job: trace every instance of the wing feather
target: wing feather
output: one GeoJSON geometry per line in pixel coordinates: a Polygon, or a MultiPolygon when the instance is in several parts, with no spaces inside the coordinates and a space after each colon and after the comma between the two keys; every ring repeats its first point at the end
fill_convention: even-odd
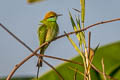
{"type": "Polygon", "coordinates": [[[36,33],[38,33],[38,37],[40,44],[40,45],[44,43],[46,38],[47,28],[47,26],[43,24],[44,25],[42,25],[38,28],[38,32],[36,33]]]}

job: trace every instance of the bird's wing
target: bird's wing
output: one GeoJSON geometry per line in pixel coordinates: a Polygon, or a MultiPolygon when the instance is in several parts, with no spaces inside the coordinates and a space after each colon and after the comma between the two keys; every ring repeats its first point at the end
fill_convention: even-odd
{"type": "Polygon", "coordinates": [[[38,37],[39,39],[40,45],[44,43],[46,38],[47,28],[47,26],[43,24],[44,25],[42,25],[38,28],[38,32],[36,33],[38,33],[38,37]]]}

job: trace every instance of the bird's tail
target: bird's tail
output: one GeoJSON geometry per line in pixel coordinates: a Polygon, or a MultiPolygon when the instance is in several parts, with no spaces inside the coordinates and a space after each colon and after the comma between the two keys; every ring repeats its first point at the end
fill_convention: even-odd
{"type": "MultiPolygon", "coordinates": [[[[38,80],[39,72],[40,67],[42,67],[42,63],[43,57],[41,55],[38,59],[37,66],[38,67],[37,74],[37,78],[38,80]]],[[[43,48],[40,52],[40,54],[44,54],[44,50],[43,48]]]]}

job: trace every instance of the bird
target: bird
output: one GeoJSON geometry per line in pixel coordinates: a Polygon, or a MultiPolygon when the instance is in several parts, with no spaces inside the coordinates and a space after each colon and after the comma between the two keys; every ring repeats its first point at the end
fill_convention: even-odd
{"type": "MultiPolygon", "coordinates": [[[[53,11],[50,11],[46,13],[43,20],[40,21],[41,23],[39,27],[38,26],[37,34],[38,32],[39,45],[42,45],[43,43],[51,41],[53,39],[58,35],[59,31],[59,27],[57,23],[57,19],[59,15],[60,16],[63,14],[58,14],[53,11]]],[[[43,58],[41,55],[39,58],[38,56],[37,68],[38,66],[37,77],[38,79],[39,72],[39,68],[42,67],[42,62],[43,58]]],[[[40,49],[40,54],[44,54],[45,51],[49,45],[48,43],[47,45],[46,45],[41,48],[40,49]]]]}

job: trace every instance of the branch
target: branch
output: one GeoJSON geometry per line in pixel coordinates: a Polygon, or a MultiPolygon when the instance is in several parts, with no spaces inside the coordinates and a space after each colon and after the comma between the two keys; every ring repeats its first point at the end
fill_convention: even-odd
{"type": "MultiPolygon", "coordinates": [[[[59,36],[55,38],[51,41],[48,42],[50,42],[54,41],[58,39],[66,36],[66,34],[69,35],[80,32],[84,31],[97,25],[108,23],[118,21],[120,21],[120,18],[116,18],[116,19],[109,20],[96,23],[86,27],[80,30],[75,31],[64,34],[59,36]]],[[[0,26],[6,31],[19,42],[25,47],[32,52],[33,52],[31,48],[30,50],[27,45],[17,37],[11,32],[6,28],[5,27],[5,26],[0,23],[0,26]]]]}
{"type": "Polygon", "coordinates": [[[0,23],[0,26],[7,32],[20,43],[26,48],[30,51],[33,52],[33,50],[21,40],[9,30],[3,25],[0,23]]]}
{"type": "Polygon", "coordinates": [[[68,62],[76,64],[83,66],[83,64],[82,63],[70,60],[57,57],[51,56],[40,54],[36,54],[37,56],[41,56],[49,58],[55,59],[68,62]]]}
{"type": "MultiPolygon", "coordinates": [[[[108,23],[118,21],[120,21],[120,18],[116,18],[116,19],[109,20],[96,23],[86,27],[80,30],[75,31],[64,34],[57,37],[50,41],[48,42],[50,42],[54,41],[58,39],[66,36],[66,34],[69,35],[80,32],[84,31],[97,25],[108,23]]],[[[9,30],[3,25],[0,23],[0,26],[14,38],[19,42],[30,51],[32,52],[34,51],[21,40],[16,36],[9,30]]],[[[43,44],[44,44],[44,43],[43,42],[43,44]]]]}
{"type": "Polygon", "coordinates": [[[15,66],[10,73],[6,79],[7,80],[11,80],[11,78],[17,69],[28,60],[35,55],[33,54],[31,54],[22,61],[18,64],[16,65],[15,66]]]}
{"type": "MultiPolygon", "coordinates": [[[[90,48],[91,43],[90,45],[91,39],[91,32],[88,32],[88,54],[90,57],[91,53],[90,55],[90,50],[91,46],[90,48]]],[[[87,61],[88,59],[88,64],[87,71],[88,79],[91,80],[91,78],[89,66],[92,66],[89,64],[89,57],[85,57],[88,58],[87,61]]],[[[92,61],[91,60],[91,62],[92,62],[92,61]]]]}
{"type": "Polygon", "coordinates": [[[75,31],[67,33],[63,35],[61,35],[52,40],[53,42],[55,40],[66,36],[66,34],[69,35],[80,32],[84,31],[95,26],[102,24],[113,22],[118,21],[120,21],[120,18],[116,18],[116,19],[109,20],[96,23],[86,27],[80,30],[75,31]]]}
{"type": "MultiPolygon", "coordinates": [[[[16,65],[8,76],[6,80],[10,80],[13,75],[17,69],[29,59],[33,56],[36,55],[37,56],[41,56],[50,58],[64,61],[69,62],[73,62],[71,63],[82,65],[83,67],[83,64],[73,61],[61,58],[50,56],[39,54],[35,54],[33,53],[31,54],[18,64],[16,65]]],[[[93,64],[91,64],[92,68],[98,72],[98,73],[102,74],[102,72],[96,68],[93,64]]],[[[111,77],[105,74],[106,77],[110,79],[117,80],[115,79],[114,79],[111,77]]],[[[34,50],[37,51],[37,50],[38,49],[34,50]]]]}
{"type": "Polygon", "coordinates": [[[18,64],[14,67],[6,79],[6,80],[10,80],[13,75],[18,68],[22,65],[28,60],[35,55],[35,54],[39,49],[41,46],[40,47],[36,49],[33,53],[28,56],[18,64]]]}

